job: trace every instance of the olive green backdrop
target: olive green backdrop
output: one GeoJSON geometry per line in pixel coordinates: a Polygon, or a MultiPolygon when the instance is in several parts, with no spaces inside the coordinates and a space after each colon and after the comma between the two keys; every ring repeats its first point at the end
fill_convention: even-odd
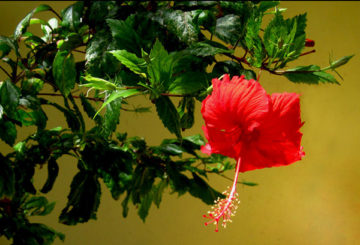
{"type": "MultiPolygon", "coordinates": [[[[59,163],[60,173],[54,188],[48,196],[50,200],[58,202],[52,215],[32,220],[44,223],[66,234],[65,245],[86,244],[92,245],[99,244],[109,245],[116,244],[136,245],[145,244],[173,245],[182,244],[199,244],[286,245],[323,245],[355,245],[360,243],[360,78],[359,46],[360,42],[360,2],[310,2],[283,2],[279,5],[288,9],[285,15],[291,17],[304,12],[308,13],[307,37],[315,41],[316,53],[303,57],[291,65],[312,64],[327,66],[330,53],[336,58],[346,55],[356,54],[351,62],[338,70],[344,78],[341,86],[333,85],[325,85],[315,86],[292,84],[282,77],[262,72],[260,82],[269,93],[286,91],[301,93],[302,118],[305,122],[303,129],[303,144],[306,155],[303,160],[287,167],[258,170],[241,174],[240,179],[259,183],[258,187],[249,187],[239,186],[238,190],[241,201],[237,214],[233,219],[233,223],[218,233],[213,232],[213,227],[204,227],[202,215],[210,208],[199,200],[188,195],[180,196],[165,194],[159,210],[153,206],[145,224],[138,218],[135,208],[131,207],[129,216],[125,219],[121,216],[122,209],[119,201],[112,200],[108,190],[103,187],[103,194],[97,220],[71,227],[65,226],[57,223],[57,216],[65,205],[70,183],[76,169],[76,163],[73,159],[64,157],[59,163]]],[[[130,136],[138,135],[144,137],[151,144],[158,144],[162,138],[171,136],[157,118],[156,113],[134,114],[123,112],[118,130],[128,132],[130,136]]],[[[40,2],[0,2],[0,35],[10,35],[20,20],[40,2]]],[[[224,190],[231,182],[220,177],[210,176],[210,181],[219,190],[224,190]]],[[[200,104],[197,104],[196,124],[187,134],[200,133],[203,122],[200,112],[200,104]]],[[[49,111],[49,128],[65,123],[60,114],[49,111]]],[[[46,170],[37,169],[35,181],[38,187],[43,183],[46,170]]],[[[58,11],[72,2],[45,2],[58,11]]],[[[130,103],[152,106],[143,98],[133,98],[130,103]]],[[[41,13],[36,16],[47,20],[53,16],[47,13],[41,13]]],[[[0,143],[1,152],[7,152],[10,148],[0,143]]],[[[27,128],[24,135],[19,135],[20,140],[34,129],[27,128]]],[[[4,239],[0,239],[0,244],[10,244],[4,239]]],[[[54,244],[63,244],[59,240],[54,244]]],[[[227,176],[232,177],[230,171],[227,176]]]]}

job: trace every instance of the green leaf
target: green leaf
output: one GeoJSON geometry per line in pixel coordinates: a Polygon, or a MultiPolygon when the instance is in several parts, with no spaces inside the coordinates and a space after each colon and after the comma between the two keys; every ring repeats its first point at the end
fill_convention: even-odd
{"type": "Polygon", "coordinates": [[[284,67],[286,63],[297,58],[300,54],[305,44],[306,14],[299,15],[292,18],[284,20],[284,19],[280,12],[276,12],[276,13],[273,19],[266,28],[264,34],[264,45],[266,50],[268,54],[271,58],[268,63],[268,67],[272,64],[275,58],[278,58],[281,62],[276,62],[276,67],[279,68],[284,67]]]}
{"type": "Polygon", "coordinates": [[[4,196],[11,198],[15,192],[15,176],[14,171],[12,167],[12,162],[11,162],[0,154],[0,170],[1,168],[0,175],[0,199],[4,199],[4,196]]]}
{"type": "Polygon", "coordinates": [[[12,122],[8,121],[0,120],[0,139],[2,139],[6,143],[11,146],[15,143],[15,140],[17,136],[17,133],[15,125],[12,122]]]}
{"type": "Polygon", "coordinates": [[[277,6],[280,2],[278,1],[261,1],[259,5],[258,10],[261,12],[265,12],[269,9],[277,6]]]}
{"type": "Polygon", "coordinates": [[[153,194],[152,192],[148,192],[148,193],[144,195],[141,199],[141,201],[138,212],[139,217],[141,218],[144,223],[149,212],[153,199],[153,194]]]}
{"type": "Polygon", "coordinates": [[[129,201],[131,196],[128,192],[124,200],[122,201],[121,206],[123,207],[123,211],[122,214],[124,218],[126,218],[128,214],[129,209],[128,206],[129,201]]]}
{"type": "Polygon", "coordinates": [[[136,55],[125,50],[116,50],[109,52],[112,54],[125,66],[135,73],[140,75],[146,78],[146,66],[147,68],[146,61],[142,58],[138,58],[136,55]]]}
{"type": "Polygon", "coordinates": [[[78,2],[75,2],[77,3],[71,5],[65,9],[61,12],[62,17],[62,21],[61,25],[66,28],[70,28],[68,29],[72,31],[77,31],[79,28],[81,24],[83,16],[84,2],[80,2],[82,1],[78,2]]]}
{"type": "Polygon", "coordinates": [[[171,164],[167,164],[167,173],[169,176],[170,182],[170,186],[173,190],[173,191],[178,193],[179,196],[185,194],[189,189],[190,182],[191,182],[189,178],[183,174],[177,169],[176,168],[173,163],[169,163],[171,164]]]}
{"type": "Polygon", "coordinates": [[[151,61],[147,68],[147,69],[152,87],[158,92],[162,92],[166,91],[170,84],[172,80],[172,76],[174,65],[179,58],[180,60],[180,53],[176,53],[168,54],[168,53],[158,39],[157,39],[150,52],[150,59],[151,61]]]}
{"type": "Polygon", "coordinates": [[[3,108],[0,104],[0,121],[2,118],[4,113],[3,108]]]}
{"type": "Polygon", "coordinates": [[[314,65],[311,65],[307,66],[301,66],[286,70],[284,76],[286,77],[291,81],[297,83],[319,84],[320,82],[327,83],[332,83],[339,84],[337,80],[330,74],[323,71],[321,71],[319,67],[314,65]]]}
{"type": "Polygon", "coordinates": [[[49,227],[43,224],[26,222],[25,224],[22,224],[22,226],[18,228],[18,232],[16,232],[13,238],[13,244],[18,244],[39,245],[37,244],[49,245],[53,244],[54,240],[58,238],[62,241],[64,241],[65,237],[65,235],[61,233],[56,231],[49,227]]]}
{"type": "MultiPolygon", "coordinates": [[[[102,128],[102,132],[103,136],[107,137],[111,135],[111,133],[115,131],[116,127],[119,122],[120,111],[122,104],[122,97],[119,97],[114,99],[110,102],[106,104],[106,111],[104,115],[104,118],[102,128]]],[[[97,114],[103,107],[95,114],[94,118],[97,114]]]]}
{"type": "Polygon", "coordinates": [[[16,42],[15,42],[11,39],[7,37],[3,36],[0,35],[0,50],[1,52],[0,59],[6,56],[10,53],[11,50],[14,50],[17,56],[19,56],[18,50],[18,46],[16,42]]]}
{"type": "Polygon", "coordinates": [[[94,117],[107,105],[113,101],[120,98],[122,99],[138,94],[142,92],[136,89],[125,89],[123,90],[119,90],[112,92],[110,96],[104,102],[100,108],[96,113],[94,117]]]}
{"type": "Polygon", "coordinates": [[[192,127],[194,123],[194,116],[195,106],[195,102],[194,98],[190,97],[184,97],[180,102],[178,107],[178,111],[180,118],[181,129],[188,129],[192,127]]]}
{"type": "Polygon", "coordinates": [[[240,63],[231,60],[227,60],[225,61],[217,62],[213,68],[212,72],[211,74],[212,78],[217,78],[223,75],[224,74],[229,74],[231,77],[237,75],[237,76],[242,73],[244,69],[240,63]]]}
{"type": "Polygon", "coordinates": [[[115,84],[103,79],[91,76],[90,74],[89,74],[84,77],[81,78],[88,82],[87,83],[79,85],[79,86],[92,88],[100,90],[116,90],[117,88],[117,86],[115,84]]]}
{"type": "Polygon", "coordinates": [[[262,64],[262,62],[265,57],[265,53],[263,49],[263,44],[261,39],[259,35],[259,32],[261,28],[262,19],[263,15],[262,14],[255,11],[253,11],[250,17],[249,17],[246,29],[245,42],[247,48],[251,55],[252,56],[248,57],[248,61],[251,65],[259,68],[262,64]]]}
{"type": "Polygon", "coordinates": [[[44,81],[38,78],[29,78],[31,79],[26,79],[22,80],[21,84],[22,90],[22,92],[28,94],[32,95],[36,95],[43,87],[44,81]]]}
{"type": "Polygon", "coordinates": [[[243,181],[239,182],[244,185],[251,186],[257,186],[258,184],[253,182],[243,181]]]}
{"type": "Polygon", "coordinates": [[[31,13],[27,14],[25,18],[21,20],[19,24],[17,26],[14,33],[14,38],[17,39],[23,34],[25,33],[28,26],[30,25],[30,21],[33,15],[36,13],[44,11],[52,10],[52,9],[49,5],[43,4],[41,4],[30,12],[31,13]]]}
{"type": "Polygon", "coordinates": [[[153,201],[154,203],[159,209],[161,201],[162,199],[162,195],[165,189],[168,185],[168,183],[166,179],[162,179],[158,184],[154,185],[152,190],[153,194],[153,201]]]}
{"type": "Polygon", "coordinates": [[[198,40],[198,36],[200,32],[200,30],[195,24],[193,21],[194,15],[193,16],[191,12],[185,12],[178,10],[174,10],[176,11],[168,11],[164,12],[164,23],[170,32],[172,33],[182,42],[189,44],[196,42],[198,40]]]}
{"type": "Polygon", "coordinates": [[[95,117],[96,112],[95,108],[91,105],[87,98],[82,94],[80,94],[80,97],[82,105],[84,109],[89,118],[93,119],[99,124],[101,124],[102,118],[99,116],[95,117]]]}
{"type": "Polygon", "coordinates": [[[217,19],[216,26],[215,35],[220,39],[234,46],[237,42],[237,41],[243,37],[244,33],[244,26],[239,16],[233,14],[229,14],[217,19]]]}
{"type": "Polygon", "coordinates": [[[55,158],[50,158],[47,165],[48,171],[48,177],[44,185],[40,191],[43,193],[48,193],[52,188],[58,175],[59,169],[59,167],[57,163],[55,158]]]}
{"type": "Polygon", "coordinates": [[[155,100],[155,104],[157,111],[159,117],[163,123],[163,124],[170,132],[175,134],[178,138],[181,138],[180,125],[180,118],[178,113],[175,107],[169,98],[164,96],[160,96],[159,98],[155,100]]]}
{"type": "Polygon", "coordinates": [[[201,199],[204,203],[209,204],[209,205],[214,203],[214,201],[219,197],[223,199],[224,195],[210,187],[206,182],[195,173],[193,171],[192,176],[193,174],[193,179],[190,180],[190,184],[189,193],[193,196],[201,199]]]}
{"type": "Polygon", "coordinates": [[[169,155],[180,155],[184,152],[186,151],[182,148],[182,147],[175,144],[171,144],[172,143],[168,144],[161,144],[161,146],[157,149],[159,149],[163,152],[169,155]]]}
{"type": "Polygon", "coordinates": [[[323,68],[320,70],[325,71],[331,69],[335,69],[346,64],[354,55],[349,55],[351,56],[346,56],[342,57],[339,59],[335,61],[330,61],[330,66],[323,68]]]}
{"type": "Polygon", "coordinates": [[[49,203],[47,199],[45,197],[41,196],[32,196],[23,204],[23,208],[25,212],[26,213],[30,216],[44,216],[50,213],[51,213],[55,206],[55,202],[53,202],[49,203]]]}
{"type": "Polygon", "coordinates": [[[169,88],[169,92],[175,94],[179,94],[183,95],[190,94],[194,93],[206,88],[208,84],[207,80],[206,73],[202,72],[186,72],[175,77],[175,79],[170,84],[169,88]]]}
{"type": "Polygon", "coordinates": [[[86,49],[86,54],[85,56],[87,72],[92,75],[99,77],[103,77],[107,74],[111,73],[114,67],[114,64],[108,64],[108,59],[111,55],[107,51],[107,50],[112,38],[108,30],[104,29],[95,33],[92,39],[88,43],[86,49]]]}
{"type": "Polygon", "coordinates": [[[209,56],[213,56],[217,54],[226,53],[232,53],[235,51],[224,46],[219,43],[207,40],[208,41],[197,42],[190,46],[187,50],[192,54],[198,56],[204,57],[209,56]]]}
{"type": "Polygon", "coordinates": [[[58,51],[53,62],[53,74],[55,81],[55,83],[60,90],[62,94],[66,97],[70,94],[71,90],[74,88],[76,80],[76,74],[75,61],[73,56],[72,53],[68,53],[68,51],[58,51]]]}
{"type": "Polygon", "coordinates": [[[108,25],[109,26],[113,37],[115,49],[123,49],[135,54],[140,55],[141,45],[141,39],[134,29],[127,21],[111,19],[107,19],[106,21],[108,25]]]}
{"type": "Polygon", "coordinates": [[[197,135],[188,136],[183,138],[184,141],[188,141],[199,147],[198,149],[200,149],[200,146],[205,145],[205,141],[203,137],[199,134],[195,134],[197,135]]]}
{"type": "Polygon", "coordinates": [[[16,110],[19,103],[20,94],[17,87],[14,85],[8,79],[3,82],[3,83],[0,89],[0,103],[2,106],[4,110],[6,115],[15,119],[17,117],[16,114],[16,110]]]}
{"type": "Polygon", "coordinates": [[[49,105],[53,106],[62,112],[63,112],[64,115],[66,119],[68,125],[72,130],[73,131],[78,131],[80,128],[80,124],[79,120],[76,116],[72,110],[69,110],[62,107],[56,103],[53,103],[46,100],[45,99],[43,103],[49,105]]]}
{"type": "Polygon", "coordinates": [[[81,171],[76,174],[71,184],[71,188],[70,192],[68,196],[68,201],[66,207],[62,211],[59,218],[59,222],[68,225],[74,225],[78,223],[83,223],[88,221],[91,219],[96,219],[96,213],[98,209],[100,202],[100,197],[101,193],[100,184],[97,178],[92,172],[81,171]]]}

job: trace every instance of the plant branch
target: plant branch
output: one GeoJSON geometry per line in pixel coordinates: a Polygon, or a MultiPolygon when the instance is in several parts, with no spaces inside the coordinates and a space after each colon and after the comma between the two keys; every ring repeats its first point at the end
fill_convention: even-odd
{"type": "Polygon", "coordinates": [[[61,16],[54,10],[52,8],[50,11],[54,13],[60,20],[62,20],[61,16]]]}
{"type": "MultiPolygon", "coordinates": [[[[38,93],[38,95],[45,96],[63,96],[62,94],[50,93],[38,93]]],[[[87,98],[89,100],[96,101],[100,101],[104,102],[104,99],[98,98],[88,97],[84,97],[87,98]]],[[[74,98],[78,98],[76,99],[80,98],[80,96],[74,95],[71,96],[74,98]]]]}
{"type": "Polygon", "coordinates": [[[11,77],[11,76],[4,68],[0,66],[0,68],[10,79],[11,77]]]}
{"type": "Polygon", "coordinates": [[[84,54],[86,54],[86,52],[84,51],[73,49],[72,51],[84,54]]]}
{"type": "MultiPolygon", "coordinates": [[[[260,68],[261,70],[265,70],[272,74],[277,75],[283,75],[287,73],[311,73],[314,71],[290,71],[276,70],[268,69],[270,68],[266,67],[267,63],[263,63],[261,67],[260,68]]],[[[243,63],[249,66],[251,66],[251,64],[245,59],[246,54],[242,57],[241,58],[231,54],[226,54],[226,53],[222,55],[225,55],[239,62],[239,63],[243,63]]],[[[299,57],[302,56],[310,54],[316,52],[315,48],[314,50],[313,50],[300,54],[299,57]]]]}

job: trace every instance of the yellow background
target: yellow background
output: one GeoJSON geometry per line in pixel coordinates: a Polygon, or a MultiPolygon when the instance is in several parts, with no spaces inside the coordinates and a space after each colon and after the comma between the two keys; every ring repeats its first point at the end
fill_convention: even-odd
{"type": "MultiPolygon", "coordinates": [[[[212,226],[204,227],[202,215],[210,208],[199,200],[187,195],[179,197],[166,193],[159,209],[152,207],[145,224],[138,218],[135,207],[131,206],[128,218],[124,219],[121,214],[122,210],[120,202],[112,200],[108,190],[104,188],[97,220],[71,227],[57,223],[57,217],[65,204],[70,184],[76,170],[76,161],[66,156],[59,161],[60,173],[53,190],[48,196],[49,200],[58,202],[52,215],[32,220],[44,223],[66,234],[65,244],[71,245],[80,244],[125,244],[129,245],[152,244],[166,245],[189,244],[295,245],[353,245],[360,244],[360,108],[359,50],[360,38],[360,2],[330,2],[283,2],[279,5],[288,9],[285,16],[290,17],[304,12],[308,13],[307,37],[315,41],[316,54],[305,56],[290,66],[313,64],[327,66],[330,53],[335,58],[352,54],[357,54],[348,64],[338,70],[344,78],[340,85],[323,85],[315,86],[292,84],[283,77],[262,73],[260,82],[269,93],[286,91],[301,93],[302,120],[306,122],[302,129],[304,134],[302,143],[306,154],[303,160],[286,167],[252,171],[240,175],[240,179],[260,183],[257,187],[238,187],[241,203],[232,224],[218,233],[214,232],[212,226]]],[[[136,135],[143,136],[151,144],[158,144],[162,138],[170,136],[154,113],[140,114],[123,113],[118,131],[128,131],[130,136],[136,135]]],[[[20,20],[41,2],[0,2],[0,35],[10,35],[20,20]]],[[[210,175],[210,182],[219,190],[223,190],[232,183],[225,179],[210,175]]],[[[203,122],[200,113],[200,104],[196,106],[196,125],[186,134],[202,133],[201,126],[203,122]]],[[[57,127],[60,121],[64,126],[64,121],[57,112],[50,111],[48,127],[57,127]]],[[[38,187],[43,184],[46,170],[37,169],[35,182],[38,187]]],[[[49,4],[58,11],[72,2],[43,2],[49,4]]],[[[151,106],[144,98],[136,98],[129,101],[137,105],[151,106]]],[[[53,16],[48,13],[40,13],[36,15],[47,20],[53,16]]],[[[10,149],[3,144],[0,144],[2,154],[10,149]]],[[[18,139],[22,138],[34,129],[29,128],[18,139]]],[[[9,244],[5,239],[0,238],[0,244],[9,244]]],[[[54,244],[63,244],[58,240],[54,244]]],[[[232,177],[230,171],[227,176],[232,177]]]]}

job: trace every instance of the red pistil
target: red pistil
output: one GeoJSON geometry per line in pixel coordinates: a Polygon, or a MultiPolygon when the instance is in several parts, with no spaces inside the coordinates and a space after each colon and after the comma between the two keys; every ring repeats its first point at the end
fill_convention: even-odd
{"type": "Polygon", "coordinates": [[[226,227],[226,223],[228,222],[232,223],[231,216],[235,215],[237,207],[240,202],[238,198],[238,194],[236,192],[236,184],[238,179],[238,175],[240,170],[240,165],[241,159],[239,156],[236,167],[234,180],[230,191],[224,191],[223,193],[227,197],[223,199],[218,198],[215,202],[215,205],[213,206],[211,211],[208,211],[208,215],[203,215],[204,218],[210,219],[211,220],[205,223],[206,226],[211,223],[214,223],[216,226],[215,231],[218,232],[218,225],[221,218],[222,218],[221,226],[222,225],[225,229],[226,227]]]}

